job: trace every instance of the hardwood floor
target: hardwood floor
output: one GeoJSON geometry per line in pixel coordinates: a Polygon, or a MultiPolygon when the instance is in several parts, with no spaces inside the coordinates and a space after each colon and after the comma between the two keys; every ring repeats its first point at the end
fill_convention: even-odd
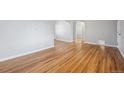
{"type": "Polygon", "coordinates": [[[124,71],[124,59],[121,55],[118,49],[116,48],[100,46],[77,42],[69,43],[59,41],[55,41],[55,48],[48,49],[43,51],[39,52],[29,55],[18,58],[11,60],[9,60],[5,62],[1,62],[0,65],[0,72],[6,72],[8,73],[13,72],[17,73],[19,72],[24,73],[28,72],[33,73],[45,72],[54,73],[80,73],[84,72],[93,73],[111,73],[109,72],[117,73],[115,72],[123,73],[124,71]]]}

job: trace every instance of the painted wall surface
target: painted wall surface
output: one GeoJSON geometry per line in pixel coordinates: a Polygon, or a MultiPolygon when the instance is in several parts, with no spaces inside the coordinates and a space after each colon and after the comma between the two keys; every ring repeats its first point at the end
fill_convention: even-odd
{"type": "Polygon", "coordinates": [[[120,46],[119,47],[122,54],[124,57],[124,21],[120,21],[120,34],[121,32],[120,41],[120,46]]]}
{"type": "Polygon", "coordinates": [[[95,20],[91,21],[85,21],[86,25],[85,23],[86,27],[86,29],[85,40],[88,42],[97,43],[100,41],[98,40],[102,40],[105,41],[106,45],[110,45],[115,46],[117,45],[117,21],[107,20],[99,21],[101,20],[96,21],[95,20]]]}
{"type": "Polygon", "coordinates": [[[72,22],[64,21],[57,21],[55,27],[55,39],[65,41],[72,42],[73,40],[73,26],[72,22]]]}
{"type": "Polygon", "coordinates": [[[54,45],[54,22],[50,21],[0,21],[0,61],[4,59],[13,57],[19,55],[27,53],[34,51],[41,50],[46,48],[53,47],[54,45]]]}

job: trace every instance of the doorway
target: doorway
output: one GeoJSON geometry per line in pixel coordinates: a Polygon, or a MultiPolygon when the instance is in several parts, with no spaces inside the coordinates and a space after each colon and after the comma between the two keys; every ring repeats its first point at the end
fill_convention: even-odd
{"type": "Polygon", "coordinates": [[[85,23],[83,22],[77,21],[79,22],[76,22],[75,37],[75,41],[79,41],[80,42],[85,41],[85,23]]]}

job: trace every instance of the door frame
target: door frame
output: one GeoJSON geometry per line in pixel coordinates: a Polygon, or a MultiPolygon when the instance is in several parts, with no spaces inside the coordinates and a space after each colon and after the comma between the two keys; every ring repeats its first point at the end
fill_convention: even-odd
{"type": "Polygon", "coordinates": [[[117,21],[117,39],[118,47],[120,47],[121,38],[121,34],[120,29],[121,31],[120,26],[120,21],[117,21]]]}
{"type": "Polygon", "coordinates": [[[75,28],[74,39],[76,40],[77,33],[76,35],[77,31],[77,23],[82,23],[84,26],[84,33],[83,31],[83,27],[82,29],[82,33],[83,37],[82,35],[82,41],[86,41],[85,40],[86,35],[85,37],[86,33],[86,25],[84,21],[76,21],[75,24],[75,28]]]}

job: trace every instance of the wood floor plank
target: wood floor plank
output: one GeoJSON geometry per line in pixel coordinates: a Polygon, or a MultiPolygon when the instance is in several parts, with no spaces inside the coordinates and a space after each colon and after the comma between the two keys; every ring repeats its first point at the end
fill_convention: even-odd
{"type": "MultiPolygon", "coordinates": [[[[63,64],[58,68],[55,69],[56,72],[62,72],[60,71],[65,72],[71,72],[73,65],[77,65],[75,63],[75,62],[79,62],[81,58],[80,55],[85,55],[86,53],[86,51],[84,51],[78,50],[77,53],[74,53],[72,58],[71,58],[68,60],[63,63],[65,64],[63,64]],[[73,61],[72,62],[72,60],[73,60],[73,61]],[[71,69],[70,70],[70,68],[71,68],[71,69]]],[[[84,50],[91,49],[87,47],[87,49],[83,48],[86,49],[84,50]]],[[[74,66],[74,67],[75,67],[76,66],[74,66]]]]}
{"type": "Polygon", "coordinates": [[[69,43],[61,41],[55,41],[55,47],[42,51],[25,56],[20,57],[0,63],[0,72],[3,73],[44,73],[112,73],[120,73],[124,72],[124,59],[117,48],[111,47],[102,46],[89,44],[81,42],[75,42],[69,43]]]}

